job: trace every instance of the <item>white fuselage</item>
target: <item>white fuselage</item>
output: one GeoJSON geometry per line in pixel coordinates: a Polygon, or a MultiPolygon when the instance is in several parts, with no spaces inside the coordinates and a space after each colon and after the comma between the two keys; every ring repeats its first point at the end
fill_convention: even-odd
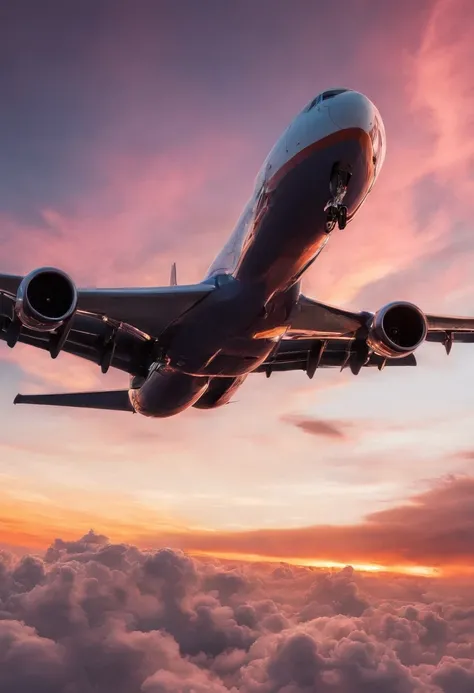
{"type": "MultiPolygon", "coordinates": [[[[349,90],[324,100],[322,94],[307,105],[294,119],[278,140],[266,158],[256,178],[253,194],[247,203],[230,237],[210,267],[207,274],[208,278],[221,274],[231,274],[235,272],[247,240],[253,235],[255,222],[258,218],[259,200],[275,187],[278,183],[293,166],[297,166],[298,160],[317,143],[326,141],[332,136],[342,131],[358,128],[367,133],[371,140],[376,161],[372,180],[362,202],[375,182],[384,162],[386,150],[385,130],[381,116],[374,104],[365,96],[358,92],[349,90]]],[[[328,240],[329,236],[325,236],[324,243],[328,240]]],[[[356,210],[349,216],[352,218],[356,210]]]]}

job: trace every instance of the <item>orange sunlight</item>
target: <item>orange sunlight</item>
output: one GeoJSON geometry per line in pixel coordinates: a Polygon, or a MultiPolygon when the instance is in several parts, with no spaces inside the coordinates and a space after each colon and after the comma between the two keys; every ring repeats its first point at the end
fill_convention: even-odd
{"type": "MultiPolygon", "coordinates": [[[[204,556],[218,558],[225,560],[232,560],[250,562],[283,563],[307,567],[343,569],[349,564],[323,559],[281,558],[270,556],[261,556],[257,554],[244,554],[229,552],[219,552],[215,553],[203,551],[192,551],[191,554],[197,557],[204,556]]],[[[356,570],[361,572],[380,573],[396,573],[424,577],[439,577],[443,576],[444,572],[437,568],[426,566],[420,566],[400,565],[396,564],[388,566],[374,563],[349,563],[356,570]]]]}

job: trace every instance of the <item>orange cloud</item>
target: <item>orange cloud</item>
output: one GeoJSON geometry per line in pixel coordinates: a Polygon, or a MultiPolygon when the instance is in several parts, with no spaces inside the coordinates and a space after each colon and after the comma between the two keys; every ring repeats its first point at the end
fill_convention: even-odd
{"type": "Polygon", "coordinates": [[[164,535],[170,532],[187,532],[186,524],[176,518],[137,504],[133,499],[124,494],[112,494],[103,489],[96,492],[78,489],[74,491],[65,487],[52,484],[28,484],[21,480],[1,475],[3,489],[0,493],[0,539],[2,545],[25,547],[31,550],[44,549],[50,542],[52,537],[60,536],[67,540],[76,538],[78,533],[86,532],[93,526],[100,527],[117,541],[126,542],[132,541],[133,537],[147,532],[150,526],[156,526],[164,535]]]}
{"type": "MultiPolygon", "coordinates": [[[[466,186],[472,145],[465,115],[474,110],[469,90],[470,43],[462,25],[462,9],[470,4],[439,2],[424,24],[415,48],[400,47],[399,33],[375,32],[367,42],[362,32],[354,56],[355,74],[370,73],[364,84],[354,84],[377,102],[387,123],[388,157],[381,178],[353,226],[334,236],[328,249],[309,274],[305,290],[327,300],[344,303],[359,301],[361,291],[368,288],[364,308],[377,308],[385,298],[425,299],[439,309],[441,300],[470,277],[472,248],[468,243],[453,269],[453,221],[470,222],[471,198],[466,186]],[[419,220],[418,203],[433,204],[417,186],[427,177],[439,179],[446,200],[426,225],[419,220]],[[445,252],[445,265],[430,260],[434,251],[445,252]],[[361,63],[362,43],[370,47],[366,61],[361,63]],[[398,276],[402,277],[399,296],[392,282],[398,276]],[[403,273],[412,269],[408,282],[403,273]]],[[[41,224],[21,223],[10,217],[1,219],[3,254],[11,271],[24,271],[48,262],[66,268],[80,284],[159,284],[168,281],[170,262],[178,260],[179,281],[198,281],[233,225],[256,172],[255,153],[263,139],[247,141],[249,130],[226,127],[224,118],[214,118],[211,129],[193,114],[188,122],[201,133],[188,135],[172,152],[134,150],[132,146],[119,147],[127,138],[115,136],[116,149],[108,145],[81,153],[100,185],[66,207],[49,204],[40,209],[41,224]]],[[[72,411],[69,418],[82,423],[69,427],[61,436],[86,442],[97,455],[84,472],[81,457],[70,462],[71,468],[97,479],[116,462],[110,449],[120,450],[119,465],[135,465],[148,475],[142,485],[160,486],[156,459],[159,453],[166,469],[179,468],[223,489],[223,504],[237,492],[233,481],[263,485],[269,478],[287,483],[290,458],[304,481],[317,449],[322,460],[319,473],[310,472],[313,486],[332,462],[328,437],[317,440],[279,422],[290,408],[299,412],[313,410],[324,387],[347,386],[348,374],[323,375],[309,385],[302,374],[284,375],[263,385],[260,375],[251,377],[238,397],[239,405],[210,415],[191,412],[162,426],[136,417],[72,411]],[[229,452],[228,469],[207,452],[209,444],[227,446],[229,438],[236,443],[229,452]]],[[[398,561],[399,544],[391,555],[391,535],[376,522],[343,528],[295,530],[296,544],[286,532],[232,534],[192,532],[184,521],[182,532],[172,533],[170,541],[199,550],[252,553],[292,557],[293,548],[299,547],[296,560],[398,561]],[[385,538],[378,539],[372,556],[370,531],[385,538]]],[[[20,542],[22,532],[39,546],[55,533],[70,537],[92,524],[110,535],[156,543],[151,529],[160,524],[160,513],[139,509],[133,519],[116,508],[108,495],[83,512],[76,494],[69,495],[69,506],[78,510],[72,513],[52,495],[48,512],[31,501],[23,518],[17,516],[23,500],[3,504],[9,540],[20,542]],[[101,505],[115,507],[111,516],[104,517],[101,505]]],[[[111,374],[102,379],[98,368],[64,354],[56,361],[30,348],[19,346],[12,352],[0,344],[0,355],[22,365],[29,389],[91,389],[127,385],[123,376],[111,374]]],[[[266,97],[258,111],[272,136],[285,126],[283,113],[292,114],[298,107],[296,83],[304,100],[314,89],[314,32],[308,28],[308,60],[299,62],[312,67],[298,79],[279,80],[273,92],[264,91],[275,77],[258,82],[266,97]],[[271,122],[274,102],[277,110],[285,96],[288,103],[271,122]]],[[[51,427],[57,426],[57,413],[20,408],[23,421],[50,416],[51,427]]],[[[41,430],[39,448],[53,448],[41,430]]],[[[284,507],[279,516],[283,525],[291,521],[284,507]]],[[[331,520],[341,519],[336,499],[331,520]]],[[[333,503],[328,493],[321,505],[333,503]]],[[[404,25],[412,23],[400,10],[404,25]]],[[[123,509],[134,504],[124,497],[123,509]]]]}
{"type": "Polygon", "coordinates": [[[28,492],[18,486],[8,494],[3,493],[0,520],[3,542],[10,544],[43,549],[54,535],[71,539],[92,527],[95,531],[109,535],[115,541],[133,542],[142,547],[166,545],[199,555],[215,555],[231,559],[284,561],[301,565],[334,566],[353,564],[364,570],[388,569],[424,575],[472,568],[474,477],[458,477],[445,480],[401,505],[369,515],[362,523],[347,526],[323,525],[297,528],[228,532],[194,529],[184,520],[177,520],[140,506],[125,496],[120,498],[104,494],[90,496],[86,499],[80,494],[67,494],[58,502],[57,496],[54,502],[36,492],[28,492]]]}
{"type": "Polygon", "coordinates": [[[472,501],[474,494],[474,478],[462,477],[446,480],[427,491],[412,498],[408,503],[369,515],[363,523],[347,526],[316,526],[303,528],[220,533],[216,532],[198,533],[176,536],[179,546],[185,550],[211,553],[278,558],[307,564],[312,562],[333,563],[349,563],[390,566],[430,566],[434,568],[447,568],[455,566],[472,566],[472,548],[474,540],[472,529],[474,521],[472,501]]]}

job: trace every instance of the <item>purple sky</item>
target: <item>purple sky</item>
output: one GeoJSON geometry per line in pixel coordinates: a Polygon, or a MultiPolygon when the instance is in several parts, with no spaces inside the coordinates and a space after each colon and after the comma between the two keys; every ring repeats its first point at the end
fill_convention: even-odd
{"type": "MultiPolygon", "coordinates": [[[[301,107],[323,89],[339,85],[363,91],[377,104],[387,128],[388,152],[381,178],[353,225],[335,237],[308,275],[304,291],[322,300],[373,311],[389,300],[408,299],[431,311],[474,314],[474,236],[472,232],[474,171],[472,41],[470,0],[379,3],[374,0],[344,0],[336,4],[307,1],[171,2],[28,2],[20,0],[0,7],[0,231],[3,271],[22,272],[51,263],[71,273],[79,285],[157,285],[167,283],[171,262],[177,260],[180,282],[198,281],[227,237],[251,191],[255,175],[272,144],[301,107]]],[[[11,351],[0,348],[1,398],[0,472],[5,543],[39,546],[55,535],[90,528],[126,537],[149,536],[162,525],[225,531],[359,523],[366,514],[395,505],[449,473],[474,474],[472,457],[463,453],[474,448],[474,354],[470,346],[457,346],[448,360],[440,346],[424,346],[418,354],[419,368],[360,374],[320,373],[311,382],[302,374],[250,377],[232,405],[215,412],[190,411],[171,421],[150,421],[128,415],[12,408],[16,392],[123,387],[127,380],[119,375],[101,376],[94,367],[63,354],[56,362],[23,346],[11,351]]]]}

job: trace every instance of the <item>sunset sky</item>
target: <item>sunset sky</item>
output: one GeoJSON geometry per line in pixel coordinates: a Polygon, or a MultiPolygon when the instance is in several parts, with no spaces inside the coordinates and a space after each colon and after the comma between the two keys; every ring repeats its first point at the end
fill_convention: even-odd
{"type": "MultiPolygon", "coordinates": [[[[398,1],[346,0],[334,3],[305,0],[200,0],[37,2],[18,0],[0,6],[0,232],[2,272],[25,273],[44,264],[65,269],[82,286],[160,285],[168,282],[171,263],[177,261],[179,282],[199,282],[235,224],[263,160],[276,139],[303,105],[324,89],[342,85],[365,93],[379,107],[387,131],[387,158],[376,187],[351,226],[335,235],[303,281],[306,294],[349,308],[375,310],[390,300],[410,300],[428,312],[474,315],[474,7],[471,0],[398,1]]],[[[172,420],[152,420],[126,414],[12,407],[16,393],[127,387],[125,375],[101,375],[98,368],[62,353],[57,362],[25,345],[11,351],[0,343],[0,542],[4,548],[44,550],[55,538],[74,539],[90,530],[142,546],[170,545],[197,552],[341,563],[456,569],[471,566],[474,542],[474,347],[456,344],[448,359],[441,345],[425,345],[418,351],[418,368],[362,372],[356,379],[348,372],[319,371],[311,382],[303,373],[250,376],[232,404],[214,412],[190,410],[172,420]]]]}

